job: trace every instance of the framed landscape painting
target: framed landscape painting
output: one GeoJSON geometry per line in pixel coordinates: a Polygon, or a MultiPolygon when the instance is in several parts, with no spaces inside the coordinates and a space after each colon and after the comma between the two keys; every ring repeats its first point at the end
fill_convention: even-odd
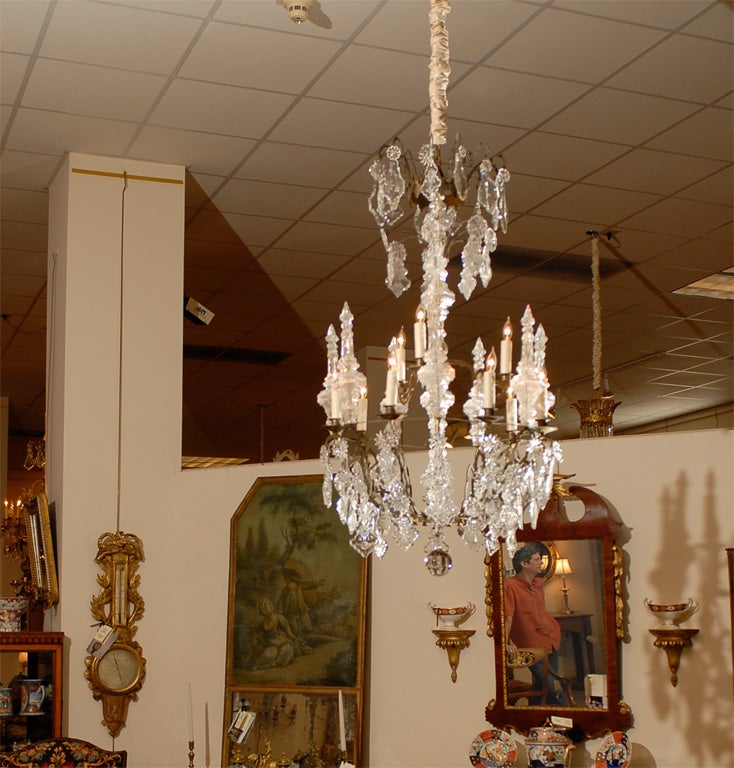
{"type": "Polygon", "coordinates": [[[339,747],[348,734],[346,759],[357,764],[360,749],[365,657],[366,591],[366,562],[348,545],[348,534],[335,512],[323,504],[321,475],[257,479],[235,512],[231,524],[227,659],[227,687],[225,700],[223,753],[232,765],[248,765],[243,756],[263,760],[267,750],[281,749],[272,759],[301,757],[310,753],[324,765],[338,765],[339,747]],[[246,739],[229,732],[238,708],[246,708],[257,714],[246,739]],[[333,729],[338,692],[342,691],[341,728],[333,729]],[[275,707],[286,707],[277,718],[275,707]]]}

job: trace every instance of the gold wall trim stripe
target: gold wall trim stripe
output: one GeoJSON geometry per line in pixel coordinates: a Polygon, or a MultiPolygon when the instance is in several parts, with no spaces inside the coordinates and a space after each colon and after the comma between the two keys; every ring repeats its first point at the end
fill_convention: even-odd
{"type": "Polygon", "coordinates": [[[157,177],[111,172],[107,172],[78,168],[71,168],[72,173],[77,173],[82,174],[99,176],[133,180],[147,181],[150,182],[176,184],[183,184],[183,179],[172,179],[161,177],[157,177]]]}

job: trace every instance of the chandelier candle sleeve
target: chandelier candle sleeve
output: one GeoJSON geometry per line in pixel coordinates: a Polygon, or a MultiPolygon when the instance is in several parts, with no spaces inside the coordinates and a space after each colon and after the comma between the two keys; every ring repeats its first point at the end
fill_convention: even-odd
{"type": "Polygon", "coordinates": [[[395,350],[396,360],[397,378],[399,382],[403,382],[407,381],[406,364],[405,336],[402,327],[400,332],[396,339],[397,343],[395,350]]]}
{"type": "Polygon", "coordinates": [[[512,341],[512,327],[509,316],[503,328],[503,335],[500,347],[500,374],[510,374],[512,371],[512,352],[513,348],[512,341]]]}
{"type": "Polygon", "coordinates": [[[358,431],[362,432],[366,431],[367,425],[368,403],[366,388],[361,388],[360,397],[358,403],[357,428],[358,431]]]}
{"type": "Polygon", "coordinates": [[[397,376],[396,361],[394,353],[394,338],[391,344],[391,351],[388,360],[388,367],[386,379],[386,385],[384,403],[385,406],[393,406],[397,404],[397,376]]]}
{"type": "Polygon", "coordinates": [[[484,373],[483,392],[483,406],[485,410],[494,410],[496,406],[496,377],[495,373],[497,361],[496,353],[493,347],[487,359],[487,367],[484,373]]]}
{"type": "Polygon", "coordinates": [[[508,431],[516,432],[518,428],[518,402],[512,391],[508,389],[506,403],[506,426],[508,431]]]}
{"type": "Polygon", "coordinates": [[[414,324],[414,352],[417,359],[421,360],[425,357],[426,345],[426,334],[425,311],[420,307],[419,307],[416,314],[416,320],[414,324]]]}

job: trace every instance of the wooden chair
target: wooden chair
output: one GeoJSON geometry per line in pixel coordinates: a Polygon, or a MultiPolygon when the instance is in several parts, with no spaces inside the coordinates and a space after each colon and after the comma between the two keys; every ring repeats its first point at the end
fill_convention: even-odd
{"type": "Polygon", "coordinates": [[[0,754],[0,768],[127,768],[127,752],[123,750],[119,751],[109,751],[82,740],[64,737],[48,739],[23,746],[9,754],[0,754]]]}
{"type": "Polygon", "coordinates": [[[549,691],[549,684],[558,682],[565,692],[569,707],[576,707],[572,691],[572,676],[562,675],[553,671],[549,666],[547,650],[541,647],[530,647],[528,648],[518,648],[515,658],[507,661],[507,696],[508,704],[516,704],[518,700],[527,699],[529,705],[533,699],[539,700],[540,704],[547,704],[549,691]],[[530,681],[519,679],[515,676],[515,671],[528,668],[539,661],[543,661],[542,674],[542,684],[538,687],[532,679],[530,681]]]}

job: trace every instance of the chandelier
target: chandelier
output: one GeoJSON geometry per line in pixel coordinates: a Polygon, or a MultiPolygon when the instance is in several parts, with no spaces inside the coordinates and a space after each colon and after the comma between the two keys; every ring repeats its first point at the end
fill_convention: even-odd
{"type": "Polygon", "coordinates": [[[444,168],[440,149],[446,142],[447,85],[450,70],[446,16],[450,9],[449,0],[430,0],[431,55],[429,64],[430,138],[417,155],[424,172],[419,179],[412,160],[397,141],[382,150],[369,168],[374,184],[368,203],[387,253],[387,286],[397,297],[409,288],[405,244],[389,236],[406,215],[401,205],[407,200],[414,205],[414,229],[423,248],[421,298],[413,329],[414,364],[406,364],[406,339],[402,332],[390,342],[385,395],[379,406],[384,423],[372,441],[368,440],[366,376],[359,370],[354,344],[354,318],[346,302],[340,315],[340,334],[330,325],[326,336],[327,373],[317,402],[324,408],[329,433],[320,451],[324,469],[323,502],[330,507],[336,494],[336,511],[350,533],[350,543],[362,556],[386,554],[388,534],[404,550],[418,539],[421,526],[429,528],[424,561],[433,575],[445,575],[453,565],[444,532],[453,526],[467,545],[494,553],[503,539],[514,553],[516,532],[527,520],[534,526],[552,491],[554,467],[561,458],[560,444],[548,438],[550,411],[554,402],[545,370],[546,336],[541,324],[537,328],[529,306],[523,315],[520,360],[512,373],[512,329],[509,318],[504,327],[499,359],[478,338],[473,350],[473,383],[463,407],[475,456],[467,474],[464,500],[458,509],[454,500],[453,475],[448,456],[447,415],[455,400],[450,388],[456,372],[449,361],[445,324],[456,296],[446,283],[450,246],[462,242],[459,290],[467,300],[480,280],[485,288],[492,276],[490,255],[497,247],[497,231],[506,232],[508,216],[505,189],[510,173],[484,152],[472,159],[458,139],[444,168]],[[417,384],[422,390],[419,400],[427,416],[427,465],[421,477],[423,509],[417,508],[402,447],[402,424],[417,384]]]}
{"type": "MultiPolygon", "coordinates": [[[[591,231],[586,233],[591,236],[592,311],[592,396],[586,399],[580,399],[571,405],[579,413],[580,421],[579,438],[610,437],[614,435],[613,417],[614,412],[621,403],[614,400],[614,394],[610,391],[606,378],[602,379],[602,338],[599,251],[599,232],[591,231]]],[[[607,233],[607,239],[611,238],[611,233],[607,233]]]]}

